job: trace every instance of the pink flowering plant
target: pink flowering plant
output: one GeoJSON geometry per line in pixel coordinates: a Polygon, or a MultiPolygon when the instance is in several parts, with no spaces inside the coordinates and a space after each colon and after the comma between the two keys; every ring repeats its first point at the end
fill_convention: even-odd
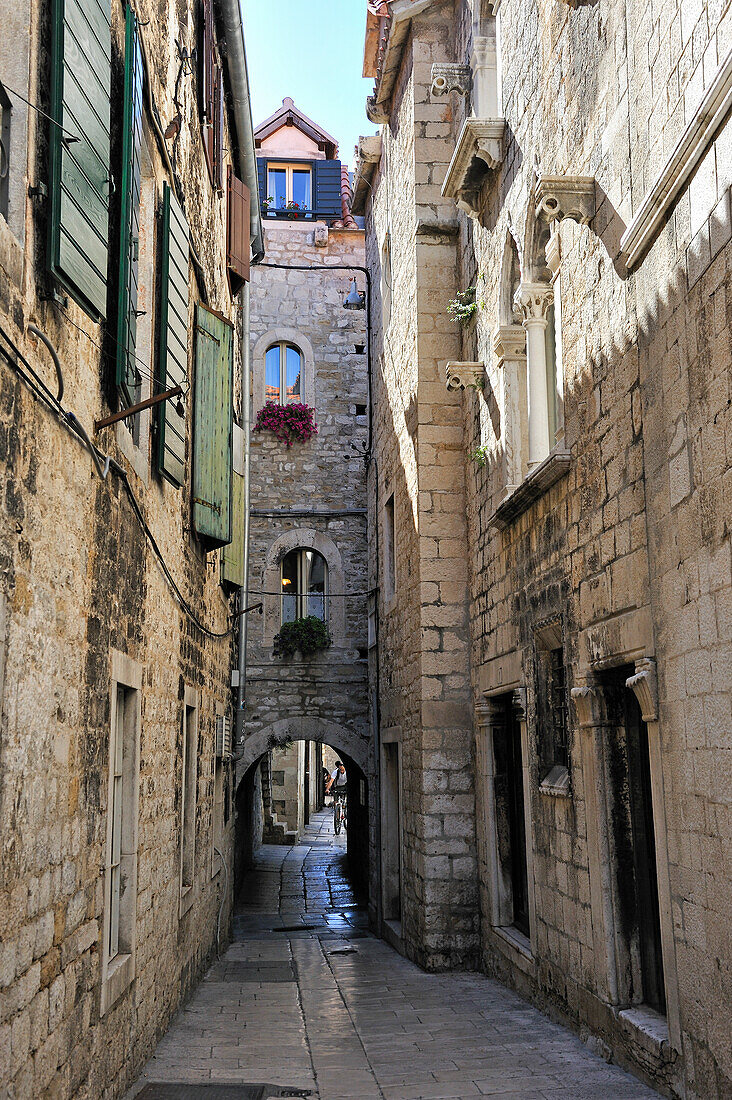
{"type": "Polygon", "coordinates": [[[269,401],[258,412],[254,431],[270,431],[289,448],[296,442],[306,442],[319,432],[314,419],[314,409],[306,404],[295,403],[282,405],[269,401]]]}

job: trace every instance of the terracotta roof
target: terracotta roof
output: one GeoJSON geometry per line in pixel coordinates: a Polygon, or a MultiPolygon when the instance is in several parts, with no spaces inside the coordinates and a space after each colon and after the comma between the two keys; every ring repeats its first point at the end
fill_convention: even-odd
{"type": "Polygon", "coordinates": [[[352,229],[359,228],[351,212],[352,198],[352,192],[348,167],[344,164],[341,165],[341,218],[332,223],[332,228],[339,228],[352,229]]]}

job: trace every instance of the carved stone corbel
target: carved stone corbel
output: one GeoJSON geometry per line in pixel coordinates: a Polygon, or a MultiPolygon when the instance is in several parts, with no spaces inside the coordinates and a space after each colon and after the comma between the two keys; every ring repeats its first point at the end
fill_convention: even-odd
{"type": "Polygon", "coordinates": [[[375,96],[369,96],[366,102],[366,114],[369,120],[376,124],[387,124],[389,121],[389,112],[385,109],[385,105],[377,104],[375,96]]]}
{"type": "Polygon", "coordinates": [[[487,170],[496,171],[504,158],[505,119],[489,119],[467,118],[464,123],[452,158],[443,182],[442,195],[454,199],[457,205],[472,217],[477,217],[479,213],[478,206],[480,193],[487,170]]]}
{"type": "Polygon", "coordinates": [[[521,283],[514,297],[514,304],[521,313],[524,326],[533,322],[547,320],[548,313],[554,299],[553,287],[546,283],[521,283]]]}
{"type": "Polygon", "coordinates": [[[499,367],[507,362],[518,361],[526,361],[526,337],[523,325],[500,326],[496,331],[493,338],[493,349],[499,361],[499,367]]]}
{"type": "Polygon", "coordinates": [[[451,361],[446,364],[446,383],[448,391],[453,391],[470,387],[477,389],[481,389],[484,379],[484,364],[480,362],[463,362],[451,361]]]}
{"type": "Polygon", "coordinates": [[[527,718],[527,690],[524,685],[520,685],[512,692],[512,702],[515,719],[520,722],[525,722],[527,718]]]}
{"type": "Polygon", "coordinates": [[[467,96],[470,92],[472,85],[472,75],[469,65],[454,63],[433,63],[431,71],[431,83],[430,94],[435,97],[449,94],[452,90],[463,96],[467,96]]]}
{"type": "Polygon", "coordinates": [[[550,223],[568,218],[584,225],[589,225],[595,214],[596,206],[595,183],[594,177],[588,177],[565,175],[542,175],[537,180],[536,191],[536,214],[550,223]]]}
{"type": "Polygon", "coordinates": [[[658,697],[656,664],[655,660],[648,658],[642,658],[635,662],[635,673],[626,680],[626,686],[634,692],[641,708],[641,717],[644,722],[649,723],[658,721],[658,697]]]}
{"type": "Polygon", "coordinates": [[[602,689],[595,685],[586,684],[581,686],[573,687],[570,692],[577,714],[579,728],[584,729],[592,728],[607,724],[607,714],[605,698],[602,689]]]}

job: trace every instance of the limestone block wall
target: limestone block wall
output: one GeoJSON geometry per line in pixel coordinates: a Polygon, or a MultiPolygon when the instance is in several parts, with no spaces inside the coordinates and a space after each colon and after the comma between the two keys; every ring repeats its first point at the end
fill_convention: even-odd
{"type": "MultiPolygon", "coordinates": [[[[0,1092],[7,1096],[74,1098],[121,1095],[214,953],[218,910],[225,935],[230,911],[218,849],[231,867],[232,786],[229,770],[214,761],[215,717],[230,710],[229,672],[234,656],[231,638],[207,639],[176,604],[117,476],[97,477],[88,453],[16,376],[4,357],[0,361],[0,576],[0,831],[4,840],[0,874],[0,1092]],[[102,1013],[105,900],[112,672],[122,663],[135,670],[140,704],[134,979],[102,1013]],[[193,883],[182,910],[180,878],[183,701],[197,700],[193,883]]],[[[53,304],[45,269],[46,205],[28,198],[20,236],[0,217],[0,325],[38,374],[55,391],[54,369],[46,351],[26,330],[31,321],[47,334],[57,349],[65,378],[64,402],[91,434],[94,420],[110,413],[114,366],[104,327],[93,323],[73,302],[53,304]]],[[[218,583],[217,555],[205,556],[190,530],[190,484],[179,491],[153,473],[149,414],[143,414],[138,448],[124,423],[95,434],[96,445],[120,462],[175,579],[203,621],[216,631],[226,631],[230,607],[218,583]]],[[[181,128],[176,162],[202,270],[200,277],[210,305],[234,318],[225,278],[225,206],[209,187],[196,123],[181,128]]],[[[136,6],[153,58],[153,95],[163,118],[172,118],[174,77],[179,60],[161,9],[144,0],[136,6]]],[[[32,100],[47,108],[47,8],[28,5],[32,100]]],[[[21,194],[44,177],[46,122],[30,111],[27,165],[14,160],[21,194]]],[[[140,237],[155,235],[155,209],[166,176],[147,114],[145,191],[155,199],[140,237]]],[[[153,372],[155,289],[142,278],[140,355],[149,355],[148,374],[153,372]]],[[[118,64],[124,32],[124,8],[116,3],[113,7],[113,54],[118,64]]],[[[197,118],[193,81],[183,81],[184,117],[197,118]]],[[[187,478],[190,474],[192,395],[186,394],[187,478]]],[[[191,267],[191,311],[201,295],[191,267]]],[[[194,46],[192,26],[183,29],[188,48],[194,46]]]]}
{"type": "MultiPolygon", "coordinates": [[[[707,136],[704,156],[630,271],[620,244],[665,162],[728,61],[732,35],[731,5],[665,3],[644,8],[622,2],[595,4],[504,0],[499,9],[501,108],[506,121],[501,164],[484,175],[474,218],[456,212],[455,269],[444,256],[434,297],[479,282],[477,319],[441,342],[432,317],[410,307],[429,262],[408,201],[395,219],[394,187],[419,205],[419,184],[431,185],[433,203],[472,101],[457,94],[420,101],[418,61],[468,62],[479,5],[432,3],[410,21],[382,135],[382,154],[367,204],[367,257],[376,273],[384,262],[380,240],[389,217],[402,227],[401,240],[417,241],[400,274],[375,389],[378,461],[387,473],[402,459],[406,483],[421,489],[424,453],[401,417],[409,390],[403,360],[431,339],[440,369],[450,357],[484,364],[483,388],[462,390],[460,414],[439,436],[445,442],[457,424],[451,483],[457,496],[461,461],[467,519],[460,559],[469,572],[469,632],[453,632],[458,670],[469,652],[476,720],[475,762],[482,956],[484,966],[599,1038],[615,1056],[671,1095],[722,1096],[729,1091],[732,1062],[717,1023],[724,1015],[725,912],[731,885],[720,855],[727,833],[727,747],[722,731],[729,727],[729,455],[723,439],[729,411],[730,122],[707,136]],[[518,280],[549,280],[558,272],[560,399],[557,451],[570,454],[565,472],[527,495],[498,529],[494,515],[512,489],[507,473],[526,444],[528,424],[516,426],[500,330],[523,333],[513,306],[511,251],[516,248],[518,280]],[[634,958],[637,915],[623,881],[623,829],[630,798],[613,773],[612,709],[617,678],[635,678],[648,736],[666,1009],[663,1018],[644,1008],[634,958]],[[517,937],[502,896],[501,836],[493,764],[497,711],[509,699],[518,719],[523,754],[530,935],[517,937]],[[558,644],[564,655],[569,729],[568,787],[547,789],[546,646],[558,644]],[[552,228],[537,218],[536,176],[591,179],[589,225],[562,216],[552,228]],[[424,116],[442,121],[442,141],[420,151],[416,136],[424,116]],[[398,349],[398,366],[390,367],[389,344],[398,349]],[[481,446],[483,466],[468,456],[481,446]]],[[[407,712],[408,671],[418,663],[405,626],[398,636],[384,607],[380,621],[383,713],[402,731],[417,719],[407,712]]],[[[405,936],[420,934],[409,921],[410,875],[419,841],[408,825],[414,784],[405,786],[405,936]]],[[[429,633],[419,635],[422,667],[431,659],[429,633]]],[[[410,517],[421,535],[425,528],[416,504],[410,517]]],[[[454,397],[443,392],[443,404],[451,416],[454,397]]]]}
{"type": "Polygon", "coordinates": [[[288,739],[321,740],[353,758],[370,780],[373,770],[367,694],[367,602],[366,479],[364,456],[368,435],[368,391],[365,312],[342,309],[353,276],[364,290],[365,276],[357,270],[327,270],[331,266],[364,265],[364,235],[360,230],[328,230],[323,226],[296,221],[266,225],[267,260],[252,276],[252,388],[255,412],[262,399],[264,354],[271,343],[284,338],[300,348],[306,361],[304,401],[314,407],[319,434],[289,448],[266,432],[252,434],[250,602],[264,601],[264,612],[250,616],[248,653],[246,746],[261,745],[263,751],[288,739]],[[330,648],[308,657],[281,658],[273,656],[273,641],[281,622],[281,559],[290,549],[313,548],[324,555],[328,567],[330,648]],[[274,264],[314,267],[312,272],[278,269],[274,264]]]}

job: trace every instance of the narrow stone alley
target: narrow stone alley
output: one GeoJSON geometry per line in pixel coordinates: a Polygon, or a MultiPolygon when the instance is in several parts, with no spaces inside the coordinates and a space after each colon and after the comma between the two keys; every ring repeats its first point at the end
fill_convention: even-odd
{"type": "Polygon", "coordinates": [[[268,1097],[307,1096],[319,1100],[457,1100],[490,1095],[508,1100],[611,1098],[626,1100],[657,1095],[630,1075],[592,1055],[572,1033],[550,1021],[514,993],[482,975],[471,973],[427,974],[366,931],[366,912],[348,882],[344,836],[334,837],[330,810],[315,814],[297,847],[263,845],[240,894],[232,943],[173,1022],[126,1100],[264,1100],[268,1097]]]}

